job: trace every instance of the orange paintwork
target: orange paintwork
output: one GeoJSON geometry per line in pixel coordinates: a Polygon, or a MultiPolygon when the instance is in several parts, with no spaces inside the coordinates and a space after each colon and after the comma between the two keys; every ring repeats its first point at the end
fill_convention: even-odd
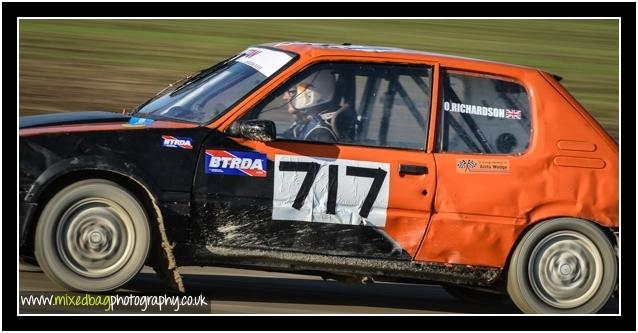
{"type": "Polygon", "coordinates": [[[267,154],[270,160],[278,153],[386,162],[391,163],[390,194],[385,231],[417,260],[497,267],[503,267],[519,236],[530,225],[552,217],[569,216],[589,220],[606,227],[619,227],[618,173],[618,146],[592,117],[559,85],[547,73],[531,68],[429,53],[403,50],[374,52],[299,43],[269,45],[300,54],[296,62],[209,127],[223,130],[293,75],[314,63],[326,61],[355,61],[424,64],[433,66],[433,90],[426,152],[417,152],[377,148],[285,142],[265,143],[236,139],[241,144],[267,154]],[[439,113],[439,69],[451,69],[513,80],[526,87],[530,100],[532,133],[528,150],[520,155],[469,154],[435,152],[437,118],[439,113]],[[463,173],[456,170],[457,158],[487,159],[509,166],[506,173],[463,173]],[[398,176],[398,165],[405,162],[428,166],[428,174],[419,176],[398,176]]]}
{"type": "Polygon", "coordinates": [[[503,267],[517,240],[529,225],[554,217],[569,216],[592,221],[606,227],[619,227],[618,146],[597,122],[547,73],[532,68],[422,52],[402,50],[375,52],[300,43],[289,43],[285,45],[268,44],[298,54],[300,59],[208,127],[223,130],[296,73],[317,62],[330,61],[356,61],[429,65],[433,67],[433,90],[426,152],[341,145],[329,145],[277,141],[265,143],[235,138],[238,143],[264,153],[272,160],[277,153],[384,162],[391,164],[390,193],[385,231],[416,260],[482,266],[503,267]],[[526,87],[530,100],[532,134],[527,152],[516,155],[448,153],[435,151],[437,118],[439,114],[439,69],[450,69],[513,80],[526,87]],[[458,158],[490,160],[492,164],[509,166],[507,172],[468,173],[457,172],[456,163],[458,158]],[[429,173],[419,176],[397,174],[400,163],[426,165],[429,173]]]}
{"type": "Polygon", "coordinates": [[[384,148],[363,147],[342,145],[332,145],[278,141],[267,143],[235,138],[238,143],[244,146],[250,147],[257,151],[267,154],[269,160],[274,160],[276,154],[312,156],[390,163],[390,169],[389,198],[385,231],[411,255],[415,255],[422,239],[429,220],[436,180],[436,174],[432,155],[421,151],[396,150],[384,148]],[[429,167],[428,175],[399,175],[399,164],[425,165],[429,167]]]}

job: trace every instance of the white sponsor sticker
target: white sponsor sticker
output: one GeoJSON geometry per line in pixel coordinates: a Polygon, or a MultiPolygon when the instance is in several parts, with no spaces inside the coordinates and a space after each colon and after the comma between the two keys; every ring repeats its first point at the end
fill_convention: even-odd
{"type": "Polygon", "coordinates": [[[260,72],[267,77],[269,77],[286,64],[292,57],[286,53],[260,48],[249,48],[242,52],[245,54],[236,60],[238,61],[252,67],[260,72]]]}
{"type": "Polygon", "coordinates": [[[448,112],[456,112],[469,114],[483,116],[499,118],[512,119],[521,119],[522,114],[522,110],[500,108],[492,107],[488,107],[477,105],[466,104],[444,101],[443,105],[443,109],[448,112]]]}
{"type": "Polygon", "coordinates": [[[275,155],[273,206],[273,212],[272,219],[277,220],[290,220],[357,225],[373,225],[379,227],[385,226],[389,192],[389,164],[385,163],[340,159],[335,159],[282,155],[275,155]]]}

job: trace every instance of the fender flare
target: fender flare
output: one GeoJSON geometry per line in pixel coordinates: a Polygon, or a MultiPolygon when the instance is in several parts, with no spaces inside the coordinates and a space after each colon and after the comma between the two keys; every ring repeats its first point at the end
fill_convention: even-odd
{"type": "Polygon", "coordinates": [[[64,176],[79,171],[96,171],[116,173],[132,180],[144,187],[153,197],[152,199],[157,200],[156,194],[159,193],[159,188],[155,182],[143,170],[133,163],[112,158],[96,155],[88,155],[84,156],[74,157],[58,161],[41,173],[31,186],[24,198],[24,201],[31,202],[38,202],[48,186],[64,176]]]}
{"type": "MultiPolygon", "coordinates": [[[[156,215],[156,220],[154,224],[159,236],[159,246],[154,256],[152,266],[162,279],[169,283],[171,287],[181,292],[185,292],[185,288],[170,244],[165,230],[163,214],[158,204],[158,198],[159,188],[153,180],[140,168],[133,163],[96,155],[89,155],[65,159],[55,163],[45,170],[34,182],[25,196],[25,201],[36,203],[41,200],[42,195],[50,185],[66,175],[77,172],[86,171],[94,171],[115,173],[136,183],[145,191],[156,215]]],[[[30,229],[34,223],[33,216],[30,221],[26,221],[25,229],[30,229]]]]}

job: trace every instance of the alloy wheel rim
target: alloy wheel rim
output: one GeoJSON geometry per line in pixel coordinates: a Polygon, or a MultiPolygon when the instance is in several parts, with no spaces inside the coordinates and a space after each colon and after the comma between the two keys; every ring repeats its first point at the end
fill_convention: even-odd
{"type": "Polygon", "coordinates": [[[603,278],[603,264],[602,257],[597,247],[590,239],[579,233],[572,231],[559,231],[551,234],[542,239],[535,247],[531,254],[528,269],[529,281],[534,292],[542,301],[551,306],[562,309],[575,308],[584,304],[594,296],[602,284],[603,278]]]}
{"type": "Polygon", "coordinates": [[[101,278],[109,276],[117,272],[127,263],[131,256],[134,244],[134,228],[132,218],[121,205],[111,200],[100,198],[88,198],[79,201],[69,207],[61,217],[58,226],[56,236],[57,248],[63,263],[74,272],[80,275],[91,278],[101,278]]]}

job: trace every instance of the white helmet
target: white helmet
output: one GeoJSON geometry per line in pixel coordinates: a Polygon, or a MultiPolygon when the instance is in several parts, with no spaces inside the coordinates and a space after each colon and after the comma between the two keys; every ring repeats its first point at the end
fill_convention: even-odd
{"type": "Polygon", "coordinates": [[[323,109],[328,104],[332,103],[335,87],[335,79],[330,70],[322,70],[312,74],[301,82],[296,87],[296,93],[291,102],[294,108],[302,112],[306,112],[323,109]]]}

